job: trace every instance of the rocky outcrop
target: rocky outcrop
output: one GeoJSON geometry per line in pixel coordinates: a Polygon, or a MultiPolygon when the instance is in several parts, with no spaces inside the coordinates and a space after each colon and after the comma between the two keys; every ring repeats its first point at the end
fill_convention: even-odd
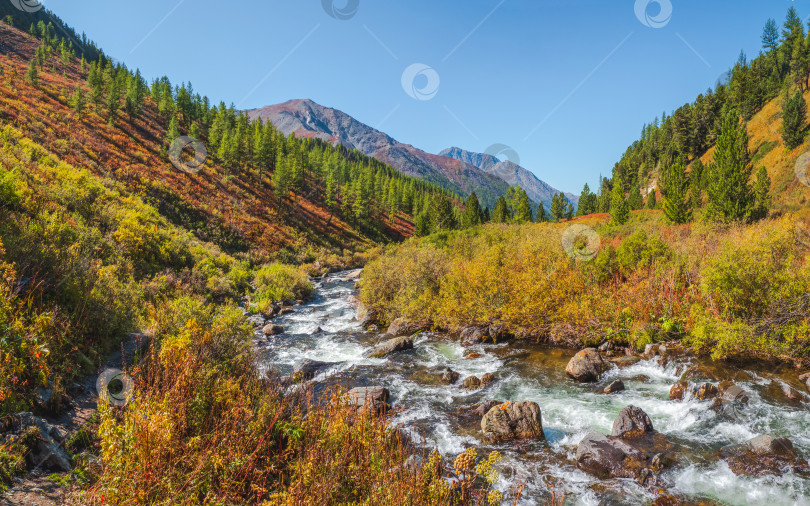
{"type": "Polygon", "coordinates": [[[360,409],[367,409],[377,411],[382,411],[388,408],[388,401],[390,394],[386,388],[379,386],[374,386],[370,387],[357,387],[349,391],[347,395],[349,404],[360,409]]]}
{"type": "Polygon", "coordinates": [[[653,426],[649,417],[644,411],[637,407],[631,405],[622,409],[613,424],[611,435],[615,437],[638,437],[653,432],[653,426]]]}
{"type": "Polygon", "coordinates": [[[625,384],[620,380],[616,380],[611,382],[608,386],[604,388],[603,392],[607,394],[616,393],[625,390],[625,384]]]}
{"type": "Polygon", "coordinates": [[[413,348],[413,338],[406,336],[401,336],[390,339],[378,345],[372,350],[370,351],[368,356],[375,358],[381,358],[393,353],[411,349],[413,348]]]}
{"type": "Polygon", "coordinates": [[[65,451],[63,447],[65,439],[59,430],[42,419],[29,412],[24,412],[0,418],[0,447],[9,446],[16,443],[24,443],[30,450],[26,456],[26,464],[29,469],[36,468],[65,472],[70,471],[72,467],[71,459],[65,451]],[[33,433],[34,437],[30,437],[33,433]]]}
{"type": "Polygon", "coordinates": [[[481,421],[481,428],[485,441],[491,443],[524,439],[544,439],[541,417],[541,412],[538,404],[530,401],[510,402],[494,406],[484,415],[481,421]]]}
{"type": "Polygon", "coordinates": [[[411,336],[418,332],[430,329],[430,323],[425,321],[414,322],[402,317],[396,319],[390,324],[386,334],[391,337],[411,336]]]}
{"type": "Polygon", "coordinates": [[[596,349],[592,348],[587,348],[577,353],[569,362],[566,368],[566,373],[574,380],[580,382],[594,382],[598,380],[600,375],[608,368],[608,364],[604,361],[596,349]]]}
{"type": "Polygon", "coordinates": [[[775,438],[769,435],[760,435],[742,444],[727,446],[720,450],[720,457],[724,459],[732,471],[737,475],[752,475],[759,476],[771,474],[779,475],[786,471],[790,471],[806,475],[810,472],[810,467],[807,462],[798,458],[791,441],[785,438],[775,438]]]}

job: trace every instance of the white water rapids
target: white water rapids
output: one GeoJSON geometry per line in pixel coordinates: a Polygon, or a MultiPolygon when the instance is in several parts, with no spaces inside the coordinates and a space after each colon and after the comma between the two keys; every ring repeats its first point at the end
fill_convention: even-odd
{"type": "Polygon", "coordinates": [[[694,358],[683,358],[666,362],[657,357],[620,370],[614,366],[598,384],[621,378],[627,390],[606,396],[593,386],[577,384],[566,377],[564,368],[573,351],[554,349],[519,341],[463,348],[456,339],[430,333],[418,336],[413,349],[380,359],[365,358],[364,354],[384,337],[362,330],[346,298],[355,293],[352,281],[342,281],[345,273],[327,275],[316,284],[316,297],[292,313],[272,320],[285,328],[285,333],[267,340],[261,337],[264,364],[289,374],[296,362],[307,359],[336,363],[314,379],[321,380],[337,376],[351,387],[379,385],[390,389],[394,424],[403,426],[451,460],[468,447],[477,447],[479,457],[496,448],[505,456],[499,467],[502,476],[498,486],[508,498],[516,483],[526,483],[520,504],[539,504],[551,499],[547,483],[559,483],[565,491],[565,504],[649,504],[656,496],[653,490],[624,479],[600,480],[576,468],[574,456],[578,442],[590,431],[610,434],[611,426],[622,407],[633,404],[649,414],[655,429],[688,449],[687,458],[660,474],[658,488],[687,499],[708,499],[731,505],[810,505],[810,480],[791,473],[761,477],[735,476],[723,461],[711,456],[724,445],[744,442],[762,433],[791,439],[800,458],[810,458],[810,404],[783,404],[768,395],[768,386],[783,380],[778,374],[737,370],[734,379],[751,398],[745,407],[729,414],[712,411],[709,402],[688,397],[684,402],[669,401],[669,389],[694,358]],[[547,441],[484,445],[477,423],[464,422],[454,414],[458,409],[488,399],[537,402],[540,407],[547,441]],[[490,387],[467,392],[461,384],[466,376],[494,373],[496,380],[490,387]],[[456,385],[441,385],[436,379],[436,372],[445,366],[461,374],[456,385]],[[483,354],[480,359],[464,359],[469,350],[483,354]]]}

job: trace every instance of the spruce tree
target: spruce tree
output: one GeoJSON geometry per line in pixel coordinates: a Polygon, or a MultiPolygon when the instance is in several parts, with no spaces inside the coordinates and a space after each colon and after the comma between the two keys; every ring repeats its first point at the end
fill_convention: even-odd
{"type": "Polygon", "coordinates": [[[692,218],[692,212],[687,194],[689,185],[684,166],[680,163],[674,163],[668,170],[667,186],[665,190],[664,215],[673,223],[680,224],[689,222],[692,218]]]}
{"type": "Polygon", "coordinates": [[[617,174],[614,180],[614,186],[611,195],[611,205],[610,207],[611,221],[618,224],[624,224],[629,220],[630,214],[630,209],[627,200],[625,196],[624,187],[620,174],[617,174]]]}
{"type": "Polygon", "coordinates": [[[756,177],[756,181],[753,188],[754,200],[753,208],[751,214],[752,220],[759,220],[767,217],[770,206],[770,191],[771,181],[764,166],[759,168],[756,177]]]}
{"type": "Polygon", "coordinates": [[[783,117],[782,138],[788,148],[793,149],[801,145],[804,139],[804,131],[806,119],[806,104],[804,100],[803,95],[799,90],[794,96],[785,101],[783,108],[783,117]]]}
{"type": "Polygon", "coordinates": [[[447,196],[443,194],[439,194],[435,199],[434,197],[432,212],[432,229],[435,231],[452,230],[458,227],[455,218],[454,210],[447,196]]]}
{"type": "Polygon", "coordinates": [[[728,222],[743,220],[749,216],[753,202],[753,195],[749,182],[752,170],[750,154],[748,148],[748,136],[745,124],[740,121],[740,117],[736,110],[730,108],[724,115],[720,134],[717,139],[714,161],[710,165],[710,179],[707,189],[708,203],[707,214],[710,219],[728,222]]]}
{"type": "Polygon", "coordinates": [[[656,209],[657,207],[657,203],[656,190],[653,188],[650,192],[647,198],[647,208],[650,209],[656,209]]]}
{"type": "Polygon", "coordinates": [[[628,197],[628,205],[631,210],[637,210],[642,209],[644,205],[643,198],[640,192],[638,184],[636,184],[631,187],[628,197]]]}
{"type": "Polygon", "coordinates": [[[574,216],[574,211],[573,204],[569,203],[565,216],[566,220],[572,220],[574,216]]]}
{"type": "Polygon", "coordinates": [[[578,208],[577,212],[577,216],[582,216],[590,214],[596,212],[596,195],[591,192],[588,184],[586,183],[580,196],[578,208]]]}
{"type": "Polygon", "coordinates": [[[82,89],[81,85],[77,85],[74,92],[70,102],[71,107],[73,108],[78,118],[83,115],[86,106],[86,102],[83,89],[82,89]]]}
{"type": "Polygon", "coordinates": [[[463,226],[466,228],[473,227],[482,224],[483,220],[483,213],[480,207],[479,201],[475,192],[473,191],[466,201],[463,222],[463,226]]]}
{"type": "Polygon", "coordinates": [[[537,223],[541,223],[547,221],[547,218],[544,206],[542,202],[539,205],[537,210],[535,222],[537,223]]]}
{"type": "Polygon", "coordinates": [[[557,221],[561,220],[565,216],[566,210],[567,200],[565,196],[561,193],[553,195],[555,196],[552,199],[551,209],[551,213],[557,221]]]}
{"type": "Polygon", "coordinates": [[[38,71],[36,62],[33,58],[29,63],[29,66],[25,76],[27,81],[34,86],[38,86],[38,71]]]}
{"type": "Polygon", "coordinates": [[[496,205],[492,214],[492,221],[496,223],[506,223],[510,221],[509,210],[505,199],[502,195],[496,203],[496,205]]]}
{"type": "Polygon", "coordinates": [[[518,223],[527,223],[532,221],[532,214],[530,202],[527,194],[524,189],[519,189],[517,207],[515,215],[515,221],[518,223]]]}

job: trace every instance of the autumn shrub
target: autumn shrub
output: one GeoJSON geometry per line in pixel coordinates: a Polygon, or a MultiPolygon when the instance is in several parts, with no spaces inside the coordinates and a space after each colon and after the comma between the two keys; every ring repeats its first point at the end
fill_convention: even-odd
{"type": "Polygon", "coordinates": [[[294,266],[276,263],[261,267],[256,271],[254,281],[256,288],[251,298],[259,311],[263,305],[277,301],[306,299],[311,295],[313,287],[307,275],[300,269],[294,266]]]}

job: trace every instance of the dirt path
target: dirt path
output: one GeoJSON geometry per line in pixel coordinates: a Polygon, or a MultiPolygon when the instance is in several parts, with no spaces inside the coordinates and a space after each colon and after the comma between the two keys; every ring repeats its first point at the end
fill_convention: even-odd
{"type": "MultiPolygon", "coordinates": [[[[0,506],[17,505],[49,506],[63,504],[68,490],[60,485],[50,478],[51,473],[45,470],[35,470],[28,475],[22,478],[11,488],[0,496],[0,506]]],[[[69,409],[56,418],[44,417],[46,421],[59,429],[66,439],[77,431],[90,420],[97,408],[98,395],[96,389],[97,376],[93,375],[85,378],[83,382],[70,391],[72,399],[69,409]]],[[[139,334],[133,333],[121,349],[110,355],[102,370],[110,368],[123,368],[124,364],[130,364],[137,351],[145,349],[146,340],[141,338],[139,334]]]]}

